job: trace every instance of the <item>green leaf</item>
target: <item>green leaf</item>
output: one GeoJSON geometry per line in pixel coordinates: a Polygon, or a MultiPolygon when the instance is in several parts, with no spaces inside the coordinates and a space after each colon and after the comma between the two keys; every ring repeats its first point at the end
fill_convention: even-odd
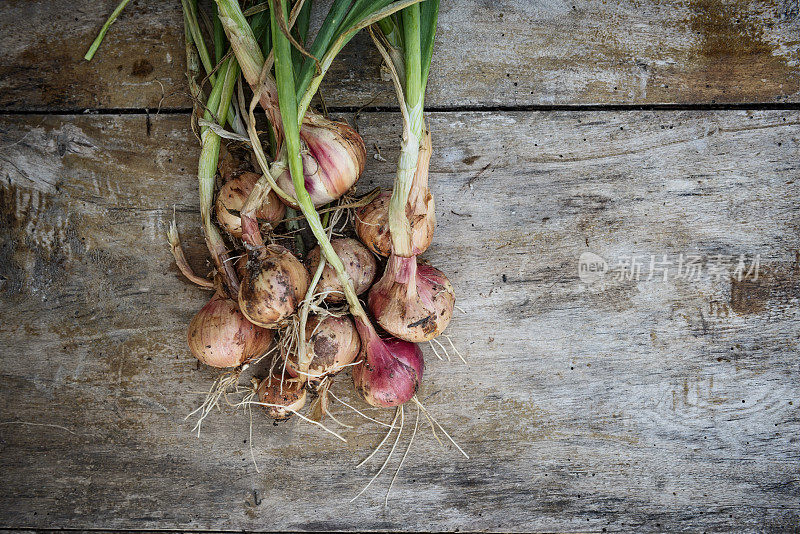
{"type": "MultiPolygon", "coordinates": [[[[314,56],[318,58],[322,57],[327,51],[330,44],[335,37],[335,33],[345,16],[353,0],[335,0],[332,5],[309,51],[314,56]]],[[[314,70],[316,66],[312,59],[305,57],[300,72],[297,78],[297,94],[302,94],[307,88],[314,74],[314,70]]]]}
{"type": "MultiPolygon", "coordinates": [[[[292,34],[297,42],[299,42],[302,46],[306,47],[310,21],[310,16],[312,5],[312,0],[305,0],[297,16],[296,21],[292,29],[292,34]]],[[[293,65],[296,79],[298,78],[304,57],[298,49],[294,48],[292,52],[293,65]]],[[[295,5],[300,0],[295,0],[295,5]]]]}
{"type": "Polygon", "coordinates": [[[421,84],[423,92],[425,91],[431,62],[437,26],[440,0],[424,0],[420,5],[420,14],[421,24],[420,28],[421,54],[421,84]]]}

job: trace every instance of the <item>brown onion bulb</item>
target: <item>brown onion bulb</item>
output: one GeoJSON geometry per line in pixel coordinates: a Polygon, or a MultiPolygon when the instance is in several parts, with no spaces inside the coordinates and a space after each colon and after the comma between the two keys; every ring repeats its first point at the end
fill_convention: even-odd
{"type": "Polygon", "coordinates": [[[256,391],[259,401],[270,406],[264,406],[265,411],[269,417],[277,421],[283,421],[291,417],[295,411],[302,409],[306,402],[307,394],[302,382],[281,373],[280,368],[276,368],[270,376],[260,381],[256,391]]]}
{"type": "MultiPolygon", "coordinates": [[[[428,187],[428,177],[431,149],[430,133],[427,133],[420,148],[417,170],[414,177],[406,206],[406,213],[411,229],[411,255],[418,255],[426,251],[432,242],[436,220],[434,199],[428,187]]],[[[388,257],[392,251],[391,235],[389,221],[389,206],[392,192],[383,192],[371,202],[356,211],[355,229],[361,241],[377,255],[388,257]]]]}
{"type": "MultiPolygon", "coordinates": [[[[377,269],[377,263],[374,257],[367,248],[356,239],[348,238],[338,238],[331,240],[332,247],[341,260],[356,293],[361,294],[369,288],[374,280],[377,269]]],[[[328,293],[324,300],[330,303],[344,302],[345,298],[339,278],[331,265],[326,263],[316,289],[317,293],[328,293]]],[[[317,246],[309,252],[306,260],[309,267],[309,272],[315,273],[320,261],[320,247],[317,246]]]]}
{"type": "Polygon", "coordinates": [[[273,339],[273,331],[251,324],[240,311],[236,302],[218,292],[212,298],[191,320],[188,330],[188,344],[193,355],[204,364],[218,368],[235,367],[266,352],[273,339]]]}
{"type": "MultiPolygon", "coordinates": [[[[307,372],[311,381],[317,381],[326,376],[332,376],[354,361],[360,350],[360,339],[353,322],[349,317],[328,316],[321,318],[317,315],[310,315],[307,321],[305,330],[306,340],[306,347],[311,358],[310,364],[307,372]]],[[[287,358],[286,363],[288,372],[295,376],[300,374],[297,354],[294,350],[287,358]]]]}
{"type": "Polygon", "coordinates": [[[368,404],[378,407],[393,407],[401,405],[411,400],[418,390],[424,370],[424,361],[422,352],[418,345],[396,338],[381,339],[370,324],[356,317],[356,326],[361,338],[361,362],[353,367],[352,375],[355,388],[368,404]]]}
{"type": "MultiPolygon", "coordinates": [[[[304,172],[305,186],[315,206],[320,206],[339,198],[353,186],[363,172],[366,158],[366,149],[360,135],[346,123],[331,121],[317,114],[307,113],[300,133],[301,141],[301,154],[304,172]]],[[[288,168],[277,179],[278,186],[291,196],[295,196],[294,186],[288,168]]]]}
{"type": "Polygon", "coordinates": [[[287,249],[279,245],[272,244],[252,251],[247,266],[247,272],[241,281],[238,299],[243,314],[254,324],[268,328],[273,328],[283,323],[295,310],[304,297],[309,285],[308,273],[302,263],[287,249]]]}
{"type": "Polygon", "coordinates": [[[401,339],[414,342],[428,341],[441,334],[450,322],[455,302],[455,296],[453,288],[446,276],[439,270],[427,265],[418,265],[415,257],[405,258],[392,255],[387,263],[386,270],[383,276],[371,289],[368,298],[368,305],[379,325],[391,334],[401,339]]]}
{"type": "MultiPolygon", "coordinates": [[[[223,185],[218,194],[215,207],[217,219],[221,226],[233,236],[237,238],[242,238],[241,219],[237,212],[240,212],[260,175],[252,172],[244,172],[234,177],[223,185]]],[[[283,219],[287,208],[279,199],[275,191],[270,191],[265,201],[259,209],[255,212],[255,216],[259,219],[274,225],[283,219]]]]}

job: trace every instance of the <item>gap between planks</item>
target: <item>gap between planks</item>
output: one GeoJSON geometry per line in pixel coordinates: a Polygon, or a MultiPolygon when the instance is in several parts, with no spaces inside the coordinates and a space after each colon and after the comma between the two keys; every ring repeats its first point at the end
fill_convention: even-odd
{"type": "MultiPolygon", "coordinates": [[[[686,104],[672,103],[650,104],[582,104],[560,105],[482,106],[428,106],[425,111],[429,113],[462,112],[536,112],[559,111],[587,112],[656,111],[787,111],[800,110],[800,103],[751,102],[749,103],[698,103],[686,104]]],[[[193,108],[183,107],[157,109],[145,108],[68,108],[53,110],[18,110],[6,109],[0,110],[0,116],[43,115],[145,115],[153,114],[172,115],[189,114],[193,108]]],[[[392,106],[366,106],[362,107],[348,106],[329,106],[327,110],[331,113],[354,113],[365,112],[386,113],[399,112],[399,108],[392,106]]]]}

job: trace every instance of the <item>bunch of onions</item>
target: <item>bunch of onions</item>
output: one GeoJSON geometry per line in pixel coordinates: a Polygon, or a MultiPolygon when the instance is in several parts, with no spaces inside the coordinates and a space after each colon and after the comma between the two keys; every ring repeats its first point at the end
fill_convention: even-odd
{"type": "MultiPolygon", "coordinates": [[[[350,366],[356,391],[372,406],[397,407],[415,398],[425,367],[420,347],[408,339],[422,339],[446,327],[449,282],[417,265],[415,256],[429,247],[435,221],[433,200],[428,189],[429,142],[415,153],[407,182],[398,181],[392,198],[377,202],[387,208],[375,215],[387,229],[387,243],[370,246],[390,258],[391,267],[370,294],[369,300],[381,325],[392,315],[391,306],[380,305],[381,299],[397,300],[399,294],[415,297],[418,309],[403,304],[402,313],[438,317],[422,326],[424,333],[383,326],[398,337],[380,337],[357,296],[371,288],[377,273],[377,261],[368,248],[351,238],[330,239],[315,208],[337,200],[351,189],[365,169],[366,149],[361,136],[347,124],[332,121],[309,110],[309,104],[336,55],[357,32],[413,4],[417,0],[335,0],[307,55],[293,54],[288,34],[297,17],[309,16],[301,1],[289,15],[287,0],[274,0],[248,23],[237,0],[217,0],[214,31],[217,66],[213,67],[202,39],[194,0],[183,2],[187,34],[187,62],[194,101],[204,101],[197,80],[197,52],[212,86],[201,125],[201,158],[198,168],[203,228],[216,269],[214,295],[189,324],[189,348],[199,360],[214,367],[236,367],[221,384],[235,385],[245,364],[266,353],[278,328],[284,340],[294,340],[287,327],[299,318],[299,349],[286,353],[254,390],[270,418],[284,420],[305,406],[308,388],[329,388],[331,377],[350,366]],[[308,304],[295,316],[302,301],[310,302],[315,295],[306,268],[290,250],[263,237],[260,221],[275,226],[283,220],[288,206],[301,211],[319,245],[305,258],[316,274],[314,283],[330,306],[346,301],[349,314],[325,313],[308,315],[308,304]],[[219,129],[228,125],[240,136],[244,130],[241,92],[236,106],[231,106],[234,85],[240,71],[254,92],[246,128],[261,174],[250,172],[241,165],[230,162],[219,169],[226,179],[214,203],[213,194],[221,144],[219,129]],[[260,101],[270,120],[275,139],[269,162],[255,128],[253,109],[260,101]],[[219,227],[242,242],[247,255],[232,263],[231,250],[210,217],[214,210],[219,227]],[[274,79],[271,73],[272,55],[266,60],[254,27],[265,29],[268,18],[275,62],[274,79]],[[397,220],[398,194],[402,198],[403,220],[411,222],[406,229],[397,220]],[[224,33],[228,37],[234,57],[224,54],[224,33]],[[406,249],[397,245],[408,236],[406,249]]],[[[194,276],[181,252],[179,266],[189,277],[206,288],[212,282],[194,276]]],[[[204,405],[207,411],[223,390],[204,405]]]]}
{"type": "Polygon", "coordinates": [[[287,0],[274,0],[249,23],[236,0],[215,0],[218,17],[215,34],[226,33],[235,58],[217,55],[220,70],[208,70],[214,89],[208,100],[216,113],[206,114],[206,120],[223,117],[238,133],[237,120],[243,116],[241,102],[233,119],[223,104],[233,94],[229,77],[238,78],[239,69],[254,93],[246,129],[262,175],[241,171],[222,186],[216,205],[217,222],[233,237],[240,237],[248,255],[234,264],[211,220],[208,193],[212,188],[210,162],[219,159],[219,136],[205,124],[200,176],[203,220],[207,241],[225,289],[214,296],[190,326],[190,343],[198,358],[212,365],[240,365],[269,348],[274,329],[291,324],[302,302],[311,302],[316,287],[330,306],[346,302],[350,315],[308,315],[308,303],[300,310],[299,349],[283,354],[284,358],[255,389],[259,400],[273,419],[284,420],[306,405],[307,389],[351,366],[354,386],[368,404],[379,407],[399,407],[415,398],[425,369],[422,352],[416,342],[427,341],[442,332],[452,316],[454,297],[452,286],[441,272],[416,260],[430,246],[435,223],[434,202],[427,183],[432,144],[422,122],[422,101],[436,16],[428,12],[427,37],[421,37],[417,0],[335,0],[327,18],[305,55],[292,50],[289,30],[299,17],[301,41],[307,31],[308,8],[298,1],[290,14],[287,0]],[[353,238],[329,239],[316,208],[342,197],[365,171],[366,151],[362,137],[346,124],[332,121],[309,110],[309,105],[334,57],[359,30],[387,20],[388,15],[404,22],[403,57],[395,56],[406,76],[403,107],[405,128],[397,177],[391,196],[383,196],[359,211],[356,231],[366,247],[353,238]],[[258,221],[278,224],[285,216],[283,204],[301,211],[318,243],[305,260],[316,274],[313,284],[304,265],[286,247],[264,241],[258,221]],[[275,135],[271,161],[267,158],[255,127],[254,108],[259,102],[265,110],[275,135]],[[223,352],[201,335],[222,316],[219,341],[238,336],[243,342],[223,352]],[[268,16],[274,56],[274,79],[271,54],[266,58],[253,27],[268,16]],[[367,301],[377,323],[392,336],[381,338],[357,296],[372,287],[367,301]],[[373,286],[378,265],[372,253],[389,258],[383,277],[373,286]]]}
{"type": "MultiPolygon", "coordinates": [[[[348,277],[357,295],[364,293],[373,283],[377,269],[377,263],[374,257],[366,247],[356,239],[348,238],[331,239],[331,244],[334,251],[342,261],[348,277]]],[[[343,302],[345,298],[344,290],[336,272],[330,264],[326,263],[317,286],[317,291],[325,295],[324,301],[334,304],[343,302]]],[[[321,250],[318,245],[307,254],[306,262],[311,273],[316,271],[321,259],[321,250]]]]}
{"type": "Polygon", "coordinates": [[[255,325],[242,314],[236,302],[224,295],[221,291],[217,291],[208,303],[200,309],[191,321],[188,330],[188,344],[193,355],[204,364],[219,368],[236,367],[265,353],[273,341],[273,331],[255,325]]]}
{"type": "MultiPolygon", "coordinates": [[[[251,172],[243,172],[235,175],[220,188],[215,204],[217,221],[232,236],[238,238],[242,237],[241,219],[239,214],[259,178],[258,174],[251,172]]],[[[286,206],[279,199],[275,191],[269,191],[266,199],[256,210],[254,215],[258,220],[274,225],[283,220],[286,212],[286,206]]]]}
{"type": "Polygon", "coordinates": [[[286,355],[286,363],[287,371],[293,376],[305,376],[312,384],[317,383],[323,378],[336,375],[340,371],[352,363],[359,354],[361,346],[360,339],[353,322],[349,317],[345,316],[338,317],[333,315],[322,316],[316,314],[309,317],[305,329],[305,346],[309,354],[310,362],[306,370],[300,369],[299,360],[297,352],[293,351],[286,355]]]}

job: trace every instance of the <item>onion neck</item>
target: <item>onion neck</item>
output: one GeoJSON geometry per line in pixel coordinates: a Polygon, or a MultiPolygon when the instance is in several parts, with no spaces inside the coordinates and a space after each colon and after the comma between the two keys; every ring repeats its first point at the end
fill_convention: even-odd
{"type": "Polygon", "coordinates": [[[258,179],[240,211],[240,215],[242,230],[242,240],[250,248],[263,248],[264,244],[257,221],[256,212],[267,200],[268,195],[271,189],[281,190],[276,185],[274,189],[271,185],[275,183],[275,177],[280,175],[285,170],[285,165],[276,162],[258,179]]]}
{"type": "Polygon", "coordinates": [[[385,345],[368,318],[355,317],[355,325],[361,341],[363,354],[365,355],[365,359],[364,364],[369,366],[370,369],[388,364],[387,360],[391,357],[386,350],[379,350],[375,350],[374,343],[378,343],[385,349],[385,345]]]}
{"type": "Polygon", "coordinates": [[[403,140],[394,187],[389,207],[389,223],[393,252],[398,255],[408,257],[413,255],[411,226],[406,213],[406,209],[418,163],[421,143],[423,139],[424,128],[423,115],[424,89],[422,85],[420,29],[420,12],[418,3],[404,8],[401,13],[403,22],[405,79],[403,95],[404,99],[401,105],[405,107],[403,140]]]}
{"type": "Polygon", "coordinates": [[[251,28],[239,6],[238,0],[216,0],[219,18],[230,42],[245,78],[251,85],[257,82],[264,62],[264,56],[251,28]]]}
{"type": "Polygon", "coordinates": [[[404,257],[393,254],[389,259],[387,265],[387,269],[393,277],[396,283],[404,285],[407,299],[413,299],[417,294],[417,264],[416,257],[404,257]]]}
{"type": "MultiPolygon", "coordinates": [[[[406,208],[418,162],[420,140],[410,128],[410,124],[405,126],[394,186],[389,206],[389,226],[393,252],[402,256],[410,256],[412,252],[412,242],[411,227],[406,214],[406,208]]],[[[418,111],[421,117],[421,105],[418,111]]]]}
{"type": "Polygon", "coordinates": [[[411,213],[415,215],[421,215],[426,214],[427,208],[428,187],[430,162],[432,153],[431,135],[429,129],[424,132],[419,152],[418,161],[415,175],[413,181],[409,198],[411,213]]]}

